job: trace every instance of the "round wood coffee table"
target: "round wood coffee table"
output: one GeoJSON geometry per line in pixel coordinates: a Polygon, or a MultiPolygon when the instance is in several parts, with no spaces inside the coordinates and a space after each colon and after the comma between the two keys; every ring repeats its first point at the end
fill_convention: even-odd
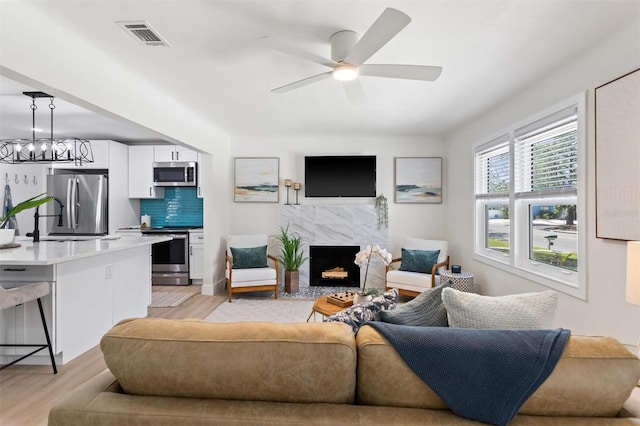
{"type": "Polygon", "coordinates": [[[345,308],[332,304],[327,301],[327,296],[321,296],[316,299],[313,305],[312,310],[307,319],[308,323],[312,315],[318,313],[326,317],[332,315],[345,309],[345,308]]]}

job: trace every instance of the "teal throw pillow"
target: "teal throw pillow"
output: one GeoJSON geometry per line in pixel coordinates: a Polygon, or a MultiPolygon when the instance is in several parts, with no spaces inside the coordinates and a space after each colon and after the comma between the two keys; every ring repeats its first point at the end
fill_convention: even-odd
{"type": "Polygon", "coordinates": [[[401,257],[401,264],[399,269],[402,271],[424,273],[431,274],[433,266],[439,262],[437,262],[440,250],[431,251],[421,250],[413,250],[402,248],[401,257]]]}
{"type": "Polygon", "coordinates": [[[379,312],[379,321],[401,325],[418,326],[448,327],[447,312],[441,297],[443,288],[450,287],[451,282],[449,281],[441,285],[426,290],[410,301],[399,305],[394,309],[379,312]]]}
{"type": "Polygon", "coordinates": [[[232,268],[235,269],[262,268],[267,267],[267,246],[244,248],[238,248],[232,247],[230,248],[232,255],[233,263],[232,268]]]}

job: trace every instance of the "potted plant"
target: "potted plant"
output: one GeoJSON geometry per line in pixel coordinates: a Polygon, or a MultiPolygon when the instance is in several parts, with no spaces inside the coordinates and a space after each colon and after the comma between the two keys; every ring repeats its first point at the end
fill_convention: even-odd
{"type": "Polygon", "coordinates": [[[359,266],[366,265],[365,275],[362,288],[354,295],[354,304],[358,304],[366,302],[372,299],[372,295],[378,291],[376,290],[366,290],[366,284],[369,267],[373,253],[381,258],[385,265],[390,265],[393,256],[385,249],[381,248],[377,245],[372,246],[368,246],[364,249],[358,252],[356,255],[354,263],[359,266]]]}
{"type": "Polygon", "coordinates": [[[9,222],[11,217],[25,210],[39,206],[54,199],[53,197],[42,197],[46,194],[43,193],[26,200],[18,204],[9,210],[4,217],[0,217],[0,246],[12,242],[15,234],[15,229],[6,229],[6,227],[9,222]]]}
{"type": "Polygon", "coordinates": [[[299,267],[309,258],[304,256],[302,249],[301,237],[296,232],[289,232],[289,224],[286,228],[280,227],[280,234],[274,237],[279,241],[280,245],[281,253],[278,259],[283,265],[285,272],[285,291],[289,293],[296,293],[299,289],[299,267]]]}

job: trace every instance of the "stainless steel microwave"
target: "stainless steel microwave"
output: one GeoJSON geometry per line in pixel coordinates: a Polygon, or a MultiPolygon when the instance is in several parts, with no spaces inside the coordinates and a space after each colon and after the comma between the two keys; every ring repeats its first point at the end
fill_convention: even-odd
{"type": "Polygon", "coordinates": [[[196,186],[197,166],[197,162],[155,162],[153,165],[153,185],[162,187],[181,186],[196,186]]]}

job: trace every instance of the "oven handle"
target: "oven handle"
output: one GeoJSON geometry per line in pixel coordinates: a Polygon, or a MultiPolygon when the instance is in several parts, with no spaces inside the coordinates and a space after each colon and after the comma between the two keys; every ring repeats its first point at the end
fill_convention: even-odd
{"type": "Polygon", "coordinates": [[[146,232],[142,234],[143,238],[145,236],[168,236],[173,238],[174,239],[187,239],[188,235],[186,234],[171,234],[160,232],[146,232]]]}

